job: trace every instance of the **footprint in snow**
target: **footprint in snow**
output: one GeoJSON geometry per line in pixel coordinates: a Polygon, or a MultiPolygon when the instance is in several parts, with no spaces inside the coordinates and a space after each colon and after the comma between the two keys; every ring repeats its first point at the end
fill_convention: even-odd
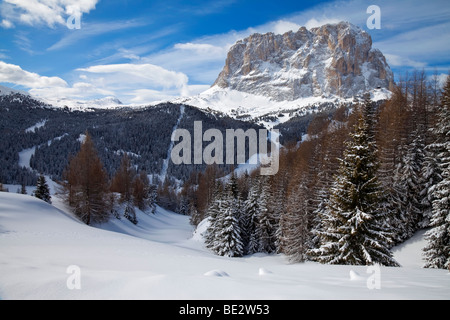
{"type": "Polygon", "coordinates": [[[219,270],[215,269],[217,270],[212,270],[205,273],[204,272],[204,276],[221,277],[229,277],[229,276],[226,272],[222,270],[219,270]]]}
{"type": "Polygon", "coordinates": [[[356,272],[352,270],[350,270],[349,274],[351,282],[352,281],[365,280],[365,278],[361,276],[356,272]]]}

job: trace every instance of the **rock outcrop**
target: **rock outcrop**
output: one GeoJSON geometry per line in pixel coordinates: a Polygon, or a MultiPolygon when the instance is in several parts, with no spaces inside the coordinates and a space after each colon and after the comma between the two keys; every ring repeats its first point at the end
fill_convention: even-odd
{"type": "Polygon", "coordinates": [[[377,49],[372,48],[372,40],[369,34],[357,27],[347,22],[342,22],[337,24],[329,24],[309,30],[303,27],[296,32],[288,32],[282,35],[277,35],[273,33],[261,34],[254,34],[236,43],[229,51],[225,66],[214,84],[216,86],[267,97],[277,101],[291,101],[308,97],[330,97],[335,96],[345,98],[361,95],[368,91],[379,88],[389,89],[393,82],[393,74],[389,67],[383,54],[377,49]]]}

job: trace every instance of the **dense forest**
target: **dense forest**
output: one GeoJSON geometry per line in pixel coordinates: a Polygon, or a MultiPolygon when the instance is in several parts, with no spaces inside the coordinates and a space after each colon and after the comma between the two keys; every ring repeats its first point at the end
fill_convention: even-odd
{"type": "Polygon", "coordinates": [[[320,113],[308,124],[307,139],[283,149],[280,158],[280,170],[277,175],[268,177],[259,176],[257,171],[220,180],[221,172],[213,166],[187,181],[180,196],[191,200],[187,204],[194,226],[207,217],[210,224],[206,234],[206,246],[219,255],[236,257],[257,252],[274,253],[285,253],[292,262],[310,260],[334,264],[379,264],[398,267],[389,250],[408,239],[419,229],[428,229],[427,236],[429,244],[425,251],[427,267],[448,268],[450,260],[450,231],[448,218],[450,183],[450,76],[442,92],[436,78],[428,82],[424,72],[415,72],[397,84],[390,99],[381,104],[372,103],[369,98],[352,108],[340,107],[332,114],[320,113]]]}
{"type": "MultiPolygon", "coordinates": [[[[172,131],[180,117],[179,128],[187,129],[193,135],[194,121],[201,121],[204,131],[214,127],[225,134],[225,129],[237,129],[262,128],[256,124],[233,119],[222,114],[205,112],[193,107],[165,103],[156,106],[134,109],[125,107],[113,110],[90,109],[83,112],[54,108],[20,93],[0,97],[0,132],[2,136],[0,143],[0,181],[6,184],[18,184],[35,185],[40,172],[52,177],[55,181],[59,181],[70,158],[78,152],[86,131],[90,133],[109,176],[112,176],[119,167],[123,154],[127,154],[133,164],[158,179],[171,142],[172,131]],[[20,165],[20,153],[34,147],[28,168],[20,165]],[[181,107],[183,107],[183,114],[181,117],[181,107]],[[35,126],[39,123],[43,126],[35,126]]],[[[205,171],[205,164],[176,166],[169,162],[166,175],[172,179],[183,181],[187,179],[192,171],[205,171]]],[[[222,170],[229,171],[231,167],[223,165],[222,170]]]]}

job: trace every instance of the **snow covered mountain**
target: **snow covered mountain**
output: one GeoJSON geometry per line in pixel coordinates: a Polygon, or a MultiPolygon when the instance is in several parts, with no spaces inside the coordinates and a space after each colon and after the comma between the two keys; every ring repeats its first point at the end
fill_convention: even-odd
{"type": "Polygon", "coordinates": [[[123,104],[117,97],[111,96],[105,97],[97,99],[89,100],[77,100],[65,98],[63,99],[51,99],[34,96],[30,95],[28,92],[17,90],[7,87],[0,85],[0,97],[14,96],[13,99],[17,100],[30,99],[35,101],[39,104],[41,104],[57,108],[63,108],[67,107],[71,110],[76,110],[83,111],[95,109],[117,109],[125,106],[123,104]]]}
{"type": "Polygon", "coordinates": [[[21,94],[27,96],[29,96],[29,94],[23,91],[11,89],[11,88],[3,86],[0,85],[0,96],[4,96],[12,94],[17,94],[15,93],[21,94]]]}
{"type": "Polygon", "coordinates": [[[372,48],[372,40],[369,34],[348,22],[341,22],[336,24],[329,24],[309,30],[303,27],[296,32],[289,31],[281,36],[273,33],[261,34],[254,34],[238,42],[230,49],[223,69],[211,89],[195,97],[182,99],[184,103],[204,108],[207,107],[229,113],[233,109],[239,108],[253,116],[257,116],[285,109],[302,108],[313,104],[325,102],[350,102],[370,91],[374,100],[386,99],[389,95],[389,89],[393,83],[393,74],[382,53],[377,49],[372,48]]]}
{"type": "Polygon", "coordinates": [[[56,107],[63,108],[67,107],[71,110],[85,111],[95,109],[116,109],[124,107],[123,103],[116,97],[112,96],[108,96],[103,98],[90,100],[85,100],[63,99],[39,99],[51,105],[56,107]]]}

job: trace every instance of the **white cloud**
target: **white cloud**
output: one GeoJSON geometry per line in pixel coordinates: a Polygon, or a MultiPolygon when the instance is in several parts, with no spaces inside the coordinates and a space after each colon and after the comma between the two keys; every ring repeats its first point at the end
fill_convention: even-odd
{"type": "Polygon", "coordinates": [[[75,99],[87,99],[91,97],[105,96],[109,96],[114,95],[113,91],[98,88],[94,85],[90,83],[82,82],[74,83],[72,87],[60,86],[56,86],[41,88],[34,88],[30,90],[30,93],[35,96],[50,99],[50,100],[55,99],[68,99],[66,98],[75,99]]]}
{"type": "Polygon", "coordinates": [[[189,79],[185,73],[171,71],[159,66],[147,63],[135,64],[137,63],[125,63],[123,64],[117,64],[97,65],[86,68],[77,69],[76,72],[81,73],[79,77],[85,82],[89,83],[99,90],[112,91],[107,95],[114,95],[120,98],[123,102],[142,103],[147,103],[157,100],[172,99],[177,97],[190,95],[193,88],[196,94],[199,88],[188,86],[189,79]]]}
{"type": "Polygon", "coordinates": [[[71,85],[59,77],[48,77],[24,70],[19,66],[0,61],[0,83],[10,83],[28,88],[32,95],[50,100],[71,99],[87,100],[100,98],[106,96],[116,96],[125,102],[140,103],[146,103],[158,100],[166,100],[199,93],[207,89],[207,86],[197,85],[188,85],[189,79],[184,73],[167,70],[157,65],[145,64],[122,64],[98,65],[75,70],[80,80],[71,85]]]}
{"type": "Polygon", "coordinates": [[[6,29],[9,29],[13,27],[13,25],[11,21],[4,19],[3,19],[0,24],[0,26],[6,29]]]}
{"type": "Polygon", "coordinates": [[[0,6],[0,10],[1,16],[5,19],[2,21],[9,21],[6,25],[2,23],[3,28],[7,26],[12,27],[13,23],[21,24],[25,24],[33,26],[38,25],[46,25],[53,28],[56,25],[65,25],[67,18],[73,15],[77,15],[81,17],[83,14],[88,13],[95,8],[99,0],[3,0],[0,6]]]}
{"type": "MultiPolygon", "coordinates": [[[[283,34],[290,31],[296,31],[302,26],[294,22],[285,20],[278,20],[255,28],[256,31],[261,33],[272,32],[276,34],[283,34]]],[[[250,32],[253,29],[249,29],[250,32]]]]}
{"type": "Polygon", "coordinates": [[[220,55],[222,56],[227,53],[227,48],[226,48],[205,43],[178,43],[180,44],[175,44],[174,49],[177,50],[175,49],[190,51],[195,54],[207,55],[208,56],[220,55]]]}
{"type": "MultiPolygon", "coordinates": [[[[421,64],[426,65],[430,59],[448,59],[448,53],[450,50],[450,22],[443,23],[426,26],[422,26],[411,30],[405,30],[396,34],[391,37],[376,43],[376,45],[386,56],[393,55],[400,57],[406,63],[403,65],[422,68],[421,64]],[[416,61],[417,66],[412,63],[410,63],[416,61]]],[[[403,64],[397,64],[401,66],[403,64]]]]}
{"type": "Polygon", "coordinates": [[[440,87],[443,88],[445,87],[449,74],[450,73],[443,74],[445,73],[440,73],[442,74],[437,75],[439,84],[440,84],[440,87]]]}
{"type": "Polygon", "coordinates": [[[427,64],[423,62],[415,61],[407,57],[403,57],[398,55],[389,54],[385,54],[386,59],[389,65],[392,66],[396,67],[403,66],[411,67],[419,69],[426,67],[427,64]]]}
{"type": "Polygon", "coordinates": [[[77,43],[81,43],[84,39],[89,37],[96,36],[108,33],[146,25],[148,22],[133,20],[127,20],[123,21],[118,21],[103,23],[99,23],[84,25],[76,32],[67,33],[64,37],[54,44],[46,50],[50,51],[58,50],[63,48],[77,43]]]}
{"type": "Polygon", "coordinates": [[[321,19],[320,21],[316,20],[318,19],[312,18],[305,23],[305,27],[309,30],[313,28],[316,28],[326,24],[333,24],[337,23],[341,21],[340,19],[321,19]]]}
{"type": "Polygon", "coordinates": [[[67,87],[67,82],[62,79],[58,77],[52,77],[40,76],[39,74],[30,72],[24,70],[19,66],[6,63],[0,60],[0,82],[11,83],[29,88],[37,88],[60,87],[67,87]]]}
{"type": "Polygon", "coordinates": [[[79,98],[85,98],[111,95],[115,92],[103,88],[99,88],[94,84],[86,82],[79,82],[75,83],[71,86],[64,80],[58,77],[52,77],[42,76],[38,74],[24,70],[19,66],[0,61],[0,83],[8,83],[25,87],[29,89],[30,94],[43,98],[52,99],[79,98]]]}
{"type": "Polygon", "coordinates": [[[116,85],[122,87],[127,87],[136,85],[140,85],[149,87],[164,88],[166,89],[171,88],[183,89],[188,84],[188,77],[182,73],[167,70],[159,66],[150,64],[129,64],[117,64],[92,66],[88,68],[77,69],[77,71],[91,74],[90,78],[93,79],[92,75],[100,76],[98,79],[102,81],[103,85],[116,85]]]}

